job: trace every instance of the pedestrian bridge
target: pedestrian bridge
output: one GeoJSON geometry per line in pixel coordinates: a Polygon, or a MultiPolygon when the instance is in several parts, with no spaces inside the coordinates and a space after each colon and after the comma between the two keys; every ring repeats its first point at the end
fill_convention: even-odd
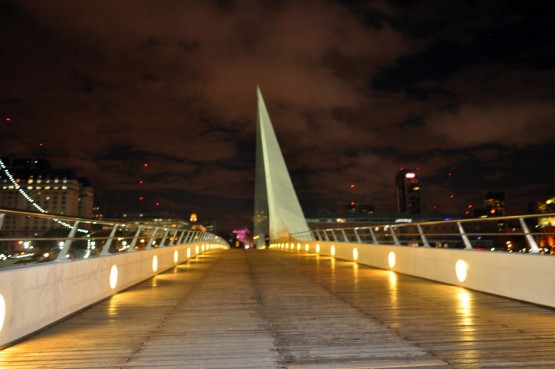
{"type": "MultiPolygon", "coordinates": [[[[0,351],[0,368],[340,368],[555,368],[555,313],[552,309],[451,285],[438,283],[309,251],[280,248],[276,250],[206,250],[142,282],[89,306],[78,313],[0,351]]],[[[55,301],[43,301],[38,310],[55,301]]],[[[20,324],[24,323],[25,317],[19,317],[20,324]]]]}
{"type": "Polygon", "coordinates": [[[0,368],[286,368],[294,369],[369,368],[555,368],[555,259],[553,255],[555,214],[424,223],[367,225],[350,229],[310,229],[299,205],[259,90],[259,116],[258,121],[254,236],[261,247],[268,231],[271,242],[268,248],[249,250],[230,250],[226,240],[187,224],[164,224],[83,219],[48,214],[32,200],[9,174],[14,187],[42,213],[24,212],[12,209],[0,209],[0,218],[12,226],[21,224],[23,231],[41,223],[32,218],[47,218],[59,224],[58,233],[37,235],[20,232],[0,238],[1,249],[18,251],[0,255],[0,368]],[[494,228],[483,226],[489,220],[494,228]]]}

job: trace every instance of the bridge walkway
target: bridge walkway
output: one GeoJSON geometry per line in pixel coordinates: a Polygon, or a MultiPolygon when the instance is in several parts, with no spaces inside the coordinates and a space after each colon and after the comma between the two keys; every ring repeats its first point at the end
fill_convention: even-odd
{"type": "Polygon", "coordinates": [[[255,250],[210,251],[98,304],[0,352],[0,369],[39,368],[286,368],[295,369],[368,368],[555,368],[555,310],[371,268],[323,256],[255,250]]]}

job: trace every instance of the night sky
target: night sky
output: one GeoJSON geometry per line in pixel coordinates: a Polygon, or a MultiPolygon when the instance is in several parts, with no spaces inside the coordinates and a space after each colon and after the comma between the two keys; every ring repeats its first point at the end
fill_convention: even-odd
{"type": "Polygon", "coordinates": [[[253,210],[256,114],[256,87],[259,83],[303,210],[309,214],[341,209],[351,200],[374,205],[376,212],[393,212],[395,205],[394,176],[399,168],[419,168],[423,211],[463,212],[469,203],[480,206],[487,191],[505,191],[508,214],[526,213],[529,203],[555,196],[553,156],[555,152],[555,29],[549,1],[211,1],[97,0],[17,1],[1,0],[0,5],[0,156],[47,158],[56,168],[70,168],[91,180],[99,205],[108,205],[108,213],[163,212],[184,218],[196,211],[202,223],[216,221],[219,229],[250,227],[253,210]]]}

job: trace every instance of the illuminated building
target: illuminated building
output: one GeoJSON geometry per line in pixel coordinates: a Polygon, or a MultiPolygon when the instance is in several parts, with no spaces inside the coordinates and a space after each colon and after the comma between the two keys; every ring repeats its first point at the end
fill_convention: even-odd
{"type": "Polygon", "coordinates": [[[400,213],[420,213],[420,186],[416,172],[411,170],[402,169],[397,172],[395,179],[396,190],[397,212],[400,213]]]}
{"type": "Polygon", "coordinates": [[[484,206],[486,211],[486,215],[491,216],[504,216],[506,212],[505,205],[505,199],[504,192],[490,192],[485,195],[484,200],[484,206]]]}
{"type": "MultiPolygon", "coordinates": [[[[0,171],[0,208],[5,208],[36,212],[37,208],[22,194],[22,190],[40,207],[49,213],[90,218],[93,213],[93,201],[94,193],[89,181],[84,178],[78,178],[72,170],[56,170],[51,168],[50,163],[44,160],[1,158],[18,187],[14,184],[5,171],[0,171]]],[[[18,217],[7,214],[1,231],[6,235],[30,235],[43,233],[53,228],[60,228],[59,224],[49,219],[18,217]]]]}

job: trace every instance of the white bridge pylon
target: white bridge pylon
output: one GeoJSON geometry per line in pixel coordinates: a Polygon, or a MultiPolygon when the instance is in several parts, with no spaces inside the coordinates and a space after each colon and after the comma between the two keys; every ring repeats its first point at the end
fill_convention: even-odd
{"type": "Polygon", "coordinates": [[[258,108],[257,125],[257,153],[255,203],[255,236],[264,237],[262,228],[268,228],[270,242],[292,240],[291,234],[305,232],[304,240],[310,235],[308,226],[296,194],[268,113],[259,87],[257,87],[257,104],[258,108]],[[267,208],[267,217],[263,216],[267,208]],[[260,220],[257,228],[257,218],[260,220]],[[267,201],[263,200],[264,194],[267,201]]]}

